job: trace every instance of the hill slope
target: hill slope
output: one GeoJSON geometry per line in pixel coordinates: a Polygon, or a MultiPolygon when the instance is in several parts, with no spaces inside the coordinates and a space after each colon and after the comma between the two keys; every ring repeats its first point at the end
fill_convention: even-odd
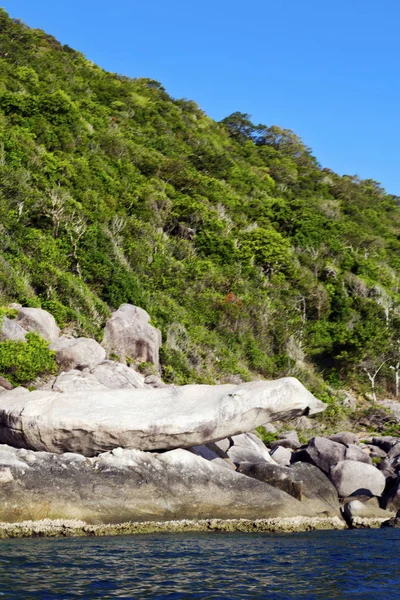
{"type": "Polygon", "coordinates": [[[363,367],[372,373],[387,359],[380,373],[380,385],[393,392],[393,375],[388,366],[398,363],[400,331],[399,292],[400,254],[400,210],[395,197],[387,195],[377,182],[339,175],[321,167],[301,140],[289,130],[252,124],[248,115],[235,113],[220,123],[211,121],[193,101],[172,99],[160,84],[148,79],[132,79],[106,72],[42,31],[30,29],[0,10],[0,306],[13,301],[50,310],[62,326],[71,325],[76,331],[98,336],[108,312],[126,301],[139,305],[150,313],[153,324],[162,329],[164,342],[162,360],[164,379],[178,383],[223,381],[235,374],[241,377],[295,375],[311,387],[320,386],[321,376],[333,387],[369,384],[363,367]]]}

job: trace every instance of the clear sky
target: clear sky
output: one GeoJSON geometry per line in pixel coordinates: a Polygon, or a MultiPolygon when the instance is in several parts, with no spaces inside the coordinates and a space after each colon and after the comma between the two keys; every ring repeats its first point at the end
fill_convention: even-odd
{"type": "Polygon", "coordinates": [[[0,0],[0,4],[14,17],[22,19],[28,25],[46,30],[62,42],[80,51],[105,69],[133,77],[147,77],[159,80],[173,97],[193,99],[213,118],[219,120],[236,110],[251,114],[254,122],[293,129],[313,151],[320,163],[342,174],[354,174],[381,182],[390,193],[400,195],[400,0],[217,0],[16,0],[0,0]]]}

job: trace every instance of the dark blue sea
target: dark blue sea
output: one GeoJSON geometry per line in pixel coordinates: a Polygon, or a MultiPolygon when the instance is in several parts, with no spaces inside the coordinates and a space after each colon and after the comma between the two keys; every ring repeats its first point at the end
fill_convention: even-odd
{"type": "Polygon", "coordinates": [[[272,600],[303,599],[400,599],[400,529],[331,531],[288,534],[197,533],[145,535],[95,538],[0,540],[0,598],[15,599],[123,598],[128,599],[250,599],[267,598],[272,600]]]}

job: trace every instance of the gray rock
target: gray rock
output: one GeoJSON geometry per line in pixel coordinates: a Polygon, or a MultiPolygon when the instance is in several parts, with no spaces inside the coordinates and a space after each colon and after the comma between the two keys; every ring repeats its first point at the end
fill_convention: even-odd
{"type": "Polygon", "coordinates": [[[248,463],[243,463],[238,469],[239,472],[279,488],[307,505],[310,510],[316,515],[324,514],[327,516],[334,516],[339,514],[339,501],[336,489],[326,476],[315,466],[305,463],[296,463],[292,467],[288,467],[263,463],[252,464],[248,463]]]}
{"type": "Polygon", "coordinates": [[[257,462],[264,461],[270,463],[275,463],[264,443],[255,435],[251,433],[243,433],[243,434],[232,436],[231,439],[232,444],[226,452],[227,455],[235,465],[239,465],[244,462],[257,462]]]}
{"type": "Polygon", "coordinates": [[[235,464],[231,461],[227,455],[223,456],[220,455],[224,453],[217,452],[213,449],[210,448],[210,445],[203,445],[199,446],[195,446],[188,449],[190,451],[206,460],[211,461],[225,468],[236,470],[235,464]]]}
{"type": "MultiPolygon", "coordinates": [[[[347,523],[352,527],[357,527],[357,521],[362,520],[382,522],[394,516],[395,512],[380,508],[376,498],[372,498],[368,501],[362,502],[359,500],[353,500],[345,503],[343,507],[343,515],[347,523]]],[[[361,526],[364,523],[360,523],[361,526]]]]}
{"type": "Polygon", "coordinates": [[[14,480],[0,485],[0,522],[13,522],[26,520],[57,519],[76,519],[95,524],[134,521],[162,521],[184,519],[235,518],[254,519],[303,516],[314,516],[308,507],[282,491],[269,485],[215,464],[184,450],[179,449],[161,454],[148,453],[135,450],[123,450],[119,448],[92,459],[83,459],[77,455],[55,455],[47,453],[36,453],[28,451],[23,456],[16,449],[6,449],[4,461],[0,447],[0,466],[10,469],[14,480]]]}
{"type": "Polygon", "coordinates": [[[145,377],[131,368],[121,363],[106,360],[92,369],[90,371],[94,378],[104,386],[110,389],[141,389],[145,387],[145,377]]]}
{"type": "Polygon", "coordinates": [[[94,376],[89,373],[83,373],[78,370],[73,369],[67,372],[63,372],[57,377],[52,385],[52,390],[57,392],[68,393],[80,391],[107,390],[108,388],[100,383],[94,376]]]}
{"type": "Polygon", "coordinates": [[[346,390],[339,390],[340,395],[341,394],[342,398],[342,402],[344,407],[354,411],[355,409],[356,411],[358,403],[357,401],[357,397],[352,393],[346,390]]]}
{"type": "Polygon", "coordinates": [[[0,376],[0,386],[5,390],[12,390],[14,386],[6,379],[4,377],[0,376]]]}
{"type": "Polygon", "coordinates": [[[37,332],[46,340],[53,342],[59,337],[60,331],[53,316],[46,311],[38,308],[21,308],[16,319],[19,325],[26,330],[32,332],[37,332]]]}
{"type": "Polygon", "coordinates": [[[159,376],[153,375],[149,375],[148,377],[147,375],[144,381],[145,386],[153,388],[157,388],[168,387],[168,384],[164,383],[159,376]]]}
{"type": "Polygon", "coordinates": [[[139,363],[144,362],[153,363],[158,369],[159,363],[159,351],[162,342],[161,331],[149,324],[150,317],[146,311],[139,307],[128,304],[124,304],[117,311],[113,313],[111,318],[107,321],[104,333],[103,345],[108,355],[115,354],[119,357],[120,362],[125,363],[128,357],[139,363]]]}
{"type": "Polygon", "coordinates": [[[272,451],[271,449],[270,455],[276,463],[282,466],[288,466],[290,465],[293,453],[290,449],[280,446],[276,446],[272,451]]]}
{"type": "Polygon", "coordinates": [[[340,497],[347,497],[356,494],[363,494],[376,496],[380,496],[384,490],[386,481],[384,475],[377,469],[373,466],[362,462],[347,460],[340,462],[331,469],[330,477],[337,490],[340,497]]]}
{"type": "Polygon", "coordinates": [[[332,441],[346,445],[354,444],[358,444],[358,439],[357,435],[351,432],[341,432],[326,437],[330,440],[332,441]]]}
{"type": "Polygon", "coordinates": [[[380,405],[390,410],[394,418],[397,422],[400,422],[400,402],[398,402],[391,400],[384,400],[379,402],[380,405]]]}
{"type": "Polygon", "coordinates": [[[292,431],[283,432],[279,435],[279,439],[268,444],[271,449],[280,446],[284,448],[288,448],[294,450],[298,449],[301,445],[298,438],[297,432],[292,430],[292,431]]]}
{"type": "Polygon", "coordinates": [[[11,470],[9,467],[0,467],[0,485],[4,484],[9,483],[14,480],[11,470]]]}
{"type": "Polygon", "coordinates": [[[373,437],[371,441],[372,445],[374,445],[380,448],[386,452],[389,452],[392,447],[393,446],[399,441],[398,438],[396,438],[392,436],[384,436],[380,437],[373,437]]]}
{"type": "Polygon", "coordinates": [[[52,391],[40,390],[32,392],[17,389],[0,395],[0,441],[19,447],[60,453],[68,451],[91,456],[118,446],[148,450],[166,449],[199,445],[252,430],[269,419],[288,418],[305,411],[314,414],[323,411],[326,405],[316,399],[295,378],[285,378],[275,381],[262,381],[246,383],[239,386],[229,385],[212,386],[194,385],[153,389],[95,390],[60,394],[52,391]]]}
{"type": "Polygon", "coordinates": [[[345,454],[346,448],[343,444],[335,442],[323,437],[315,437],[310,440],[305,452],[306,456],[304,458],[308,455],[309,459],[307,462],[311,462],[327,474],[329,475],[331,468],[341,461],[345,460],[345,454]]]}
{"type": "Polygon", "coordinates": [[[368,453],[363,450],[358,446],[354,444],[349,444],[345,451],[345,460],[351,460],[356,461],[363,462],[367,464],[372,464],[371,458],[369,457],[368,453]]]}
{"type": "Polygon", "coordinates": [[[372,458],[385,458],[387,454],[386,452],[377,446],[375,446],[371,444],[366,444],[367,448],[369,452],[369,456],[372,458]]]}
{"type": "Polygon", "coordinates": [[[16,320],[7,318],[6,315],[0,323],[0,342],[9,340],[16,341],[26,341],[25,336],[28,332],[26,328],[25,330],[16,320]]]}
{"type": "Polygon", "coordinates": [[[55,351],[57,364],[67,371],[73,369],[78,369],[93,368],[104,360],[106,356],[104,348],[97,342],[93,339],[89,338],[75,338],[61,337],[50,345],[50,349],[55,351]]]}

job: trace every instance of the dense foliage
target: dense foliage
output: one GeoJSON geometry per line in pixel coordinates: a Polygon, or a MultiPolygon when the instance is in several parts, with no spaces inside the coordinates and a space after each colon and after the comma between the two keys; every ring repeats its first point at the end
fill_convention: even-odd
{"type": "Polygon", "coordinates": [[[171,99],[160,84],[150,79],[132,79],[106,72],[41,30],[30,29],[1,10],[0,15],[0,305],[13,301],[50,310],[62,326],[73,323],[78,332],[99,336],[109,311],[127,301],[144,307],[163,334],[162,366],[165,379],[179,383],[224,381],[232,375],[274,377],[292,373],[313,387],[323,376],[333,388],[368,379],[363,367],[371,374],[386,360],[379,373],[380,384],[392,390],[393,374],[389,367],[398,363],[400,331],[399,290],[400,258],[400,212],[396,197],[390,196],[374,181],[339,175],[321,167],[310,151],[293,132],[274,126],[254,125],[247,114],[236,113],[217,123],[208,118],[193,101],[171,99]]]}

